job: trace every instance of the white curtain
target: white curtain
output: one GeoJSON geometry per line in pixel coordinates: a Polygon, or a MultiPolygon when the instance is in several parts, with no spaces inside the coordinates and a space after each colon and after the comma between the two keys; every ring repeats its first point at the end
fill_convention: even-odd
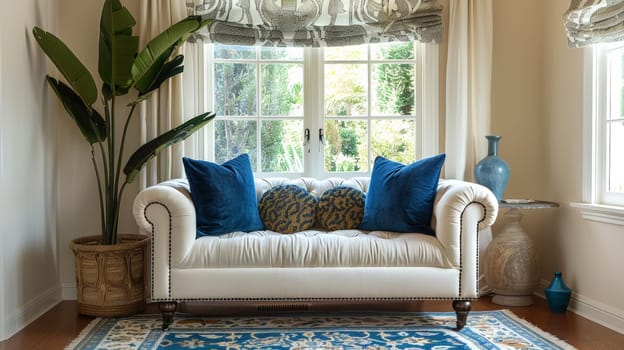
{"type": "Polygon", "coordinates": [[[473,180],[474,165],[487,154],[487,143],[485,137],[490,131],[490,102],[493,28],[492,13],[492,0],[450,0],[448,51],[446,85],[446,154],[445,177],[464,180],[473,180]]]}
{"type": "MultiPolygon", "coordinates": [[[[487,154],[487,143],[485,137],[490,131],[491,83],[493,21],[492,16],[492,0],[450,0],[449,29],[446,88],[446,150],[445,177],[473,181],[474,177],[474,168],[477,162],[487,154]]],[[[481,271],[487,262],[483,257],[492,237],[491,229],[489,228],[479,233],[479,240],[481,271]]],[[[482,273],[479,277],[480,292],[485,295],[490,290],[482,273]]]]}
{"type": "MultiPolygon", "coordinates": [[[[142,144],[167,131],[177,126],[196,115],[197,108],[195,96],[196,92],[192,85],[195,78],[194,72],[196,68],[194,63],[199,45],[185,44],[182,48],[184,56],[184,73],[167,80],[148,100],[141,103],[139,107],[141,140],[142,144]]],[[[184,1],[157,0],[140,0],[139,33],[141,41],[140,47],[144,47],[147,42],[173,24],[187,17],[187,9],[184,1]]],[[[149,162],[142,172],[140,183],[141,188],[149,187],[162,181],[183,176],[182,156],[195,156],[195,138],[191,137],[185,141],[174,145],[164,150],[153,160],[149,162]]]]}

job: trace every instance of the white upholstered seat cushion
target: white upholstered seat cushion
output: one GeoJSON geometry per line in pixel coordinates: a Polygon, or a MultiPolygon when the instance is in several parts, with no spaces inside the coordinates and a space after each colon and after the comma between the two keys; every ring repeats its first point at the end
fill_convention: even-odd
{"type": "Polygon", "coordinates": [[[440,267],[452,267],[439,241],[433,236],[416,233],[398,233],[379,231],[370,232],[355,230],[343,230],[330,232],[315,230],[309,230],[286,235],[271,231],[235,232],[216,237],[202,237],[196,240],[188,253],[177,268],[186,269],[205,268],[244,267],[371,267],[375,266],[396,267],[413,267],[417,266],[440,267]]]}

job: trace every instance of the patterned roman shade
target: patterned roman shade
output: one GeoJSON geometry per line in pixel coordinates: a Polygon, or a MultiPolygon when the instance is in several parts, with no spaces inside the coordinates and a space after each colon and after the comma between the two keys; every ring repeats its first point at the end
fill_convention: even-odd
{"type": "Polygon", "coordinates": [[[567,32],[569,47],[582,47],[597,43],[620,41],[624,39],[624,0],[572,0],[569,9],[564,15],[565,25],[567,32]]]}
{"type": "Polygon", "coordinates": [[[442,7],[437,0],[186,0],[188,15],[201,15],[205,18],[215,20],[200,35],[204,41],[238,45],[275,46],[339,46],[392,41],[408,41],[439,42],[441,26],[441,15],[442,7]]]}

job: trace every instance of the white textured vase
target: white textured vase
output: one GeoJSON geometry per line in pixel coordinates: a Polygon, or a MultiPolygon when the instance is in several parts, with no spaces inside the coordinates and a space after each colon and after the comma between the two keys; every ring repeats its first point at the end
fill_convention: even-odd
{"type": "Polygon", "coordinates": [[[511,306],[524,306],[533,304],[532,295],[537,286],[539,279],[539,269],[536,245],[520,225],[521,213],[516,209],[512,209],[505,216],[509,221],[503,230],[495,235],[488,247],[486,253],[485,277],[490,288],[496,295],[491,299],[494,303],[511,306]]]}

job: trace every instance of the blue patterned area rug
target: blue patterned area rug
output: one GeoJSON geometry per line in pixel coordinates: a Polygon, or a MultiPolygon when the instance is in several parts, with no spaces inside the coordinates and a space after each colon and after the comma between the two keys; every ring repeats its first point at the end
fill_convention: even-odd
{"type": "Polygon", "coordinates": [[[474,311],[469,314],[467,326],[460,332],[455,332],[455,314],[450,312],[388,313],[355,313],[326,315],[310,314],[280,316],[232,317],[202,317],[178,315],[169,330],[165,332],[160,330],[161,320],[160,315],[143,315],[118,319],[95,319],[67,349],[234,349],[354,349],[439,349],[574,349],[571,346],[519,318],[507,310],[482,312],[474,311]]]}

